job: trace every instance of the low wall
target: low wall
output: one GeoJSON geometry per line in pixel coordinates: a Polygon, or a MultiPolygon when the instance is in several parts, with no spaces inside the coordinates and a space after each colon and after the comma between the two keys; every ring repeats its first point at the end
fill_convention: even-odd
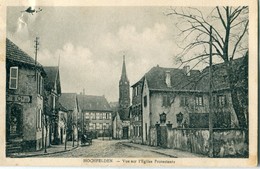
{"type": "Polygon", "coordinates": [[[209,146],[208,142],[209,138],[209,131],[205,129],[196,130],[192,129],[169,129],[171,130],[166,130],[168,131],[167,142],[167,147],[169,148],[173,148],[180,149],[186,151],[188,151],[194,153],[207,155],[208,154],[209,146]]]}
{"type": "Polygon", "coordinates": [[[248,145],[246,141],[246,137],[245,137],[247,132],[244,131],[240,129],[230,129],[222,130],[224,129],[220,129],[218,130],[214,130],[213,141],[213,145],[214,149],[213,152],[215,157],[248,157],[248,145]]]}
{"type": "Polygon", "coordinates": [[[150,145],[153,146],[157,146],[157,129],[154,127],[153,126],[150,130],[150,145]]]}
{"type": "MultiPolygon", "coordinates": [[[[167,148],[172,148],[199,154],[208,155],[209,149],[209,129],[185,129],[167,128],[167,148]]],[[[248,145],[245,138],[245,131],[238,129],[214,129],[213,134],[213,153],[214,157],[248,157],[248,145]]],[[[156,130],[152,133],[156,133],[156,130]]]]}

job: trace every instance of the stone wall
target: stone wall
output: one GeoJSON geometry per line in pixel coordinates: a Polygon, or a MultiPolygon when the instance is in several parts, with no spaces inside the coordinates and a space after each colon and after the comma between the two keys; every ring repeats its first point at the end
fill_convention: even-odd
{"type": "Polygon", "coordinates": [[[157,129],[154,127],[153,126],[150,130],[150,145],[153,146],[157,146],[157,129]]]}
{"type": "Polygon", "coordinates": [[[231,129],[225,130],[221,129],[223,130],[215,130],[214,133],[214,144],[213,142],[214,148],[214,156],[217,157],[234,157],[232,156],[239,157],[247,157],[248,155],[248,144],[246,143],[245,134],[246,132],[242,130],[236,129],[231,129]]]}
{"type": "MultiPolygon", "coordinates": [[[[199,154],[208,155],[209,151],[209,129],[189,129],[171,128],[167,127],[167,136],[161,134],[161,137],[167,137],[166,140],[166,147],[186,151],[193,153],[199,154]]],[[[214,157],[248,157],[248,145],[245,138],[245,131],[238,129],[214,129],[213,136],[213,153],[214,157]]],[[[156,146],[165,147],[165,144],[158,145],[157,139],[157,130],[161,130],[162,127],[164,128],[165,126],[161,126],[157,128],[155,127],[150,129],[151,137],[151,146],[156,146]]],[[[164,138],[159,139],[164,140],[164,138]]]]}

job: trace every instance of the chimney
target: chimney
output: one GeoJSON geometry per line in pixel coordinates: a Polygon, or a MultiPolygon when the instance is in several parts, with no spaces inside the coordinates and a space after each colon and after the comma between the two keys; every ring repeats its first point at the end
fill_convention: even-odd
{"type": "Polygon", "coordinates": [[[168,69],[166,72],[166,79],[165,80],[167,87],[171,87],[171,77],[170,72],[168,69]]]}
{"type": "Polygon", "coordinates": [[[184,66],[183,68],[184,72],[187,76],[190,76],[190,66],[186,65],[188,66],[184,66]]]}

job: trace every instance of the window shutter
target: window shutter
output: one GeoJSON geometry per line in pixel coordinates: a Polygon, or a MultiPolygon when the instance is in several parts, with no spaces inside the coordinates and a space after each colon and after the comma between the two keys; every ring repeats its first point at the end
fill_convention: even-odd
{"type": "Polygon", "coordinates": [[[227,106],[227,98],[225,94],[224,97],[224,106],[227,106]]]}
{"type": "Polygon", "coordinates": [[[10,70],[10,78],[9,85],[9,89],[17,89],[18,87],[18,67],[11,67],[10,70]]]}
{"type": "Polygon", "coordinates": [[[41,127],[42,123],[42,110],[40,108],[39,115],[39,128],[42,128],[42,125],[41,127]]]}
{"type": "Polygon", "coordinates": [[[184,106],[184,97],[181,97],[180,102],[180,106],[184,106]]]}

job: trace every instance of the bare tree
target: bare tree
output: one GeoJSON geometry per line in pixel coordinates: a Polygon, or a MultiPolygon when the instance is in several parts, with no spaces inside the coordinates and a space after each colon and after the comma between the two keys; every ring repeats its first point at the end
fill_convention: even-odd
{"type": "Polygon", "coordinates": [[[223,7],[219,7],[217,6],[209,12],[203,9],[193,8],[172,8],[165,14],[168,16],[173,16],[178,19],[178,23],[176,23],[176,28],[178,28],[180,32],[179,36],[184,44],[180,53],[176,57],[181,64],[186,64],[192,61],[196,61],[200,62],[209,59],[209,51],[208,47],[209,45],[210,27],[212,26],[212,43],[213,53],[212,51],[213,58],[217,58],[224,62],[228,78],[227,79],[230,85],[231,96],[233,107],[237,116],[239,127],[248,128],[248,124],[245,112],[242,105],[241,106],[236,85],[238,79],[232,64],[234,59],[244,55],[248,55],[248,45],[247,41],[248,35],[248,6],[230,7],[229,6],[223,7]]]}

